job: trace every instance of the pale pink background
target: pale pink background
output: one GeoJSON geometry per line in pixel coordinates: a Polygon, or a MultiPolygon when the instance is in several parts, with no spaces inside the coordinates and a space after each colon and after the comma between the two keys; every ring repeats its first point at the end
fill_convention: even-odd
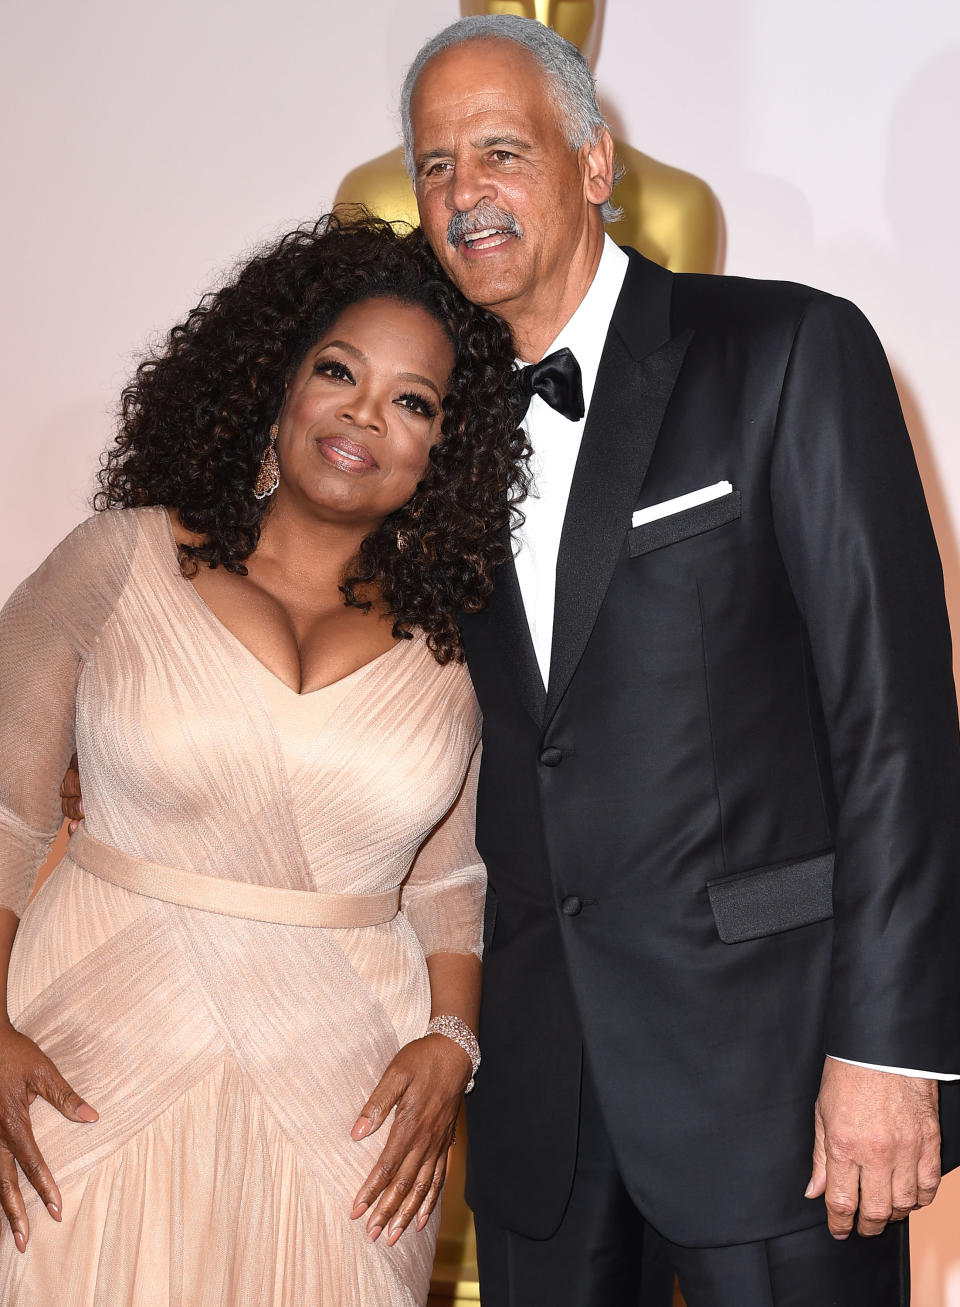
{"type": "MultiPolygon", "coordinates": [[[[0,307],[0,359],[3,369],[0,550],[0,601],[85,512],[97,453],[111,436],[111,407],[143,343],[176,320],[241,252],[325,208],[347,169],[395,142],[395,99],[403,68],[423,39],[458,14],[455,0],[355,0],[351,3],[233,0],[171,0],[155,7],[132,0],[34,0],[29,4],[9,2],[0,16],[0,60],[5,288],[0,307]]],[[[863,306],[885,340],[900,387],[943,550],[955,630],[960,616],[960,566],[952,521],[960,509],[960,458],[955,441],[960,343],[958,308],[960,5],[948,0],[820,0],[786,4],[760,0],[610,0],[597,69],[608,107],[622,135],[639,148],[705,176],[722,201],[728,229],[727,272],[801,280],[847,295],[863,306]]],[[[960,1307],[960,1175],[948,1181],[935,1209],[914,1221],[916,1307],[960,1307]]]]}

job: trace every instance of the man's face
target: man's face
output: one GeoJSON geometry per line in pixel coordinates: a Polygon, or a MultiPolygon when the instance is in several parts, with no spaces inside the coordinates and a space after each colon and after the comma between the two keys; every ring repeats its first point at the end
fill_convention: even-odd
{"type": "Polygon", "coordinates": [[[544,74],[532,54],[512,41],[494,39],[467,42],[441,52],[428,63],[418,79],[412,102],[416,194],[423,228],[444,269],[469,299],[512,320],[545,283],[563,278],[588,223],[600,221],[594,205],[607,197],[596,189],[591,147],[572,150],[560,125],[544,74]]]}

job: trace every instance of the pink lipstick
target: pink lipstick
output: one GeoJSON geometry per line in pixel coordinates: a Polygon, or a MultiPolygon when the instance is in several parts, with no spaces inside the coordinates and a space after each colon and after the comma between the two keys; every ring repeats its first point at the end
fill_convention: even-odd
{"type": "Polygon", "coordinates": [[[363,474],[378,470],[379,465],[367,448],[343,436],[329,436],[317,440],[316,444],[322,456],[334,466],[348,473],[363,474]]]}

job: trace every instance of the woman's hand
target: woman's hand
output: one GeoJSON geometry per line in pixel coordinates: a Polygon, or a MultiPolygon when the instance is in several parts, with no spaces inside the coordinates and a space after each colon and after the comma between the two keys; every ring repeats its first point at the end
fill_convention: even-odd
{"type": "Polygon", "coordinates": [[[373,1241],[385,1230],[388,1244],[394,1245],[415,1215],[418,1231],[425,1227],[442,1189],[463,1092],[471,1076],[471,1060],[459,1046],[445,1036],[434,1034],[411,1042],[400,1049],[367,1102],[351,1132],[352,1139],[361,1140],[378,1130],[396,1105],[395,1118],[378,1161],[357,1194],[351,1219],[357,1219],[369,1211],[366,1228],[373,1241]]]}
{"type": "Polygon", "coordinates": [[[79,772],[78,755],[74,753],[61,783],[60,792],[62,812],[69,822],[68,833],[73,835],[84,816],[79,772]]]}
{"type": "Polygon", "coordinates": [[[17,1248],[24,1253],[29,1235],[29,1223],[17,1175],[17,1162],[55,1220],[61,1220],[61,1195],[35,1140],[30,1120],[29,1106],[40,1095],[71,1122],[96,1122],[99,1114],[80,1098],[33,1041],[5,1021],[0,1027],[0,1205],[10,1224],[17,1248]]]}

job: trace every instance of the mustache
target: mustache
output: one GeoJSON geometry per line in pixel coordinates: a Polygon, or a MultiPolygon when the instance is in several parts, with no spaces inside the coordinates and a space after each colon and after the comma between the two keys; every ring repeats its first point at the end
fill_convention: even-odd
{"type": "Polygon", "coordinates": [[[455,248],[467,237],[488,228],[495,228],[506,232],[518,238],[522,238],[523,231],[515,217],[488,201],[483,201],[470,211],[456,211],[449,221],[446,237],[448,244],[455,248]]]}

